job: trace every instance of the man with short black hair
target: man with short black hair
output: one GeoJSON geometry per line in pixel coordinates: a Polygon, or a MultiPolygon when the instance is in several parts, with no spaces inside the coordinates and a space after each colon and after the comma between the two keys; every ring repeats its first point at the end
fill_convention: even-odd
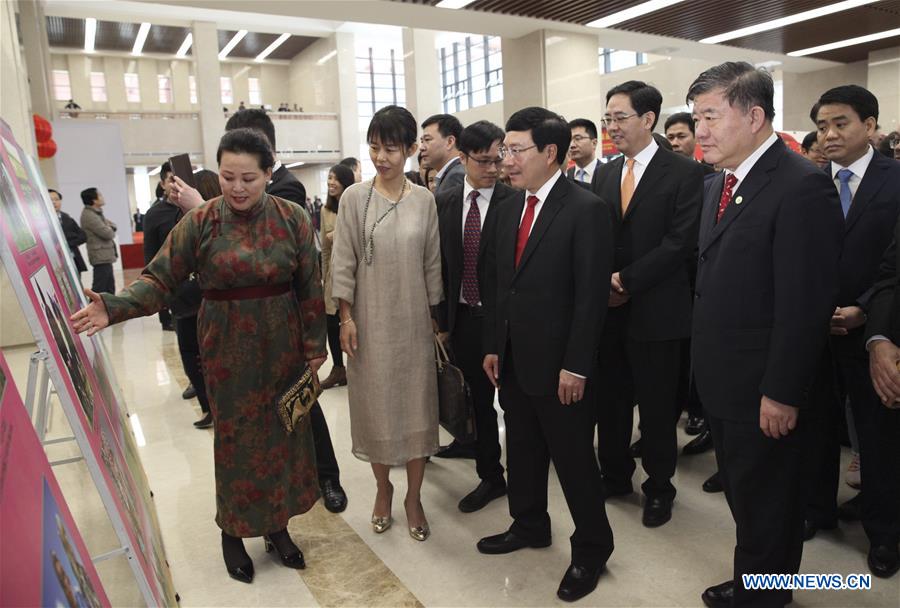
{"type": "Polygon", "coordinates": [[[81,226],[87,237],[87,247],[89,261],[93,268],[92,290],[97,293],[115,293],[115,283],[112,265],[118,257],[118,251],[115,241],[116,225],[103,215],[102,208],[105,204],[103,196],[95,187],[84,189],[80,194],[84,207],[81,217],[81,226]]]}
{"type": "Polygon", "coordinates": [[[568,149],[570,160],[575,161],[575,166],[567,170],[566,176],[578,183],[583,184],[589,189],[595,192],[597,170],[602,163],[596,157],[596,150],[598,143],[598,131],[594,122],[584,118],[576,118],[568,123],[571,131],[571,141],[568,149]]]}
{"type": "Polygon", "coordinates": [[[436,171],[435,181],[436,185],[434,192],[435,196],[463,183],[465,175],[465,170],[459,160],[459,152],[457,144],[463,128],[459,120],[450,114],[438,114],[429,117],[422,124],[423,134],[421,138],[421,159],[436,171]]]}
{"type": "MultiPolygon", "coordinates": [[[[664,124],[665,137],[669,141],[673,151],[682,155],[688,158],[695,159],[696,142],[693,119],[690,113],[686,112],[680,112],[671,115],[667,118],[664,124]]],[[[705,175],[711,174],[717,172],[713,166],[701,161],[700,161],[705,175]]]]}
{"type": "Polygon", "coordinates": [[[509,509],[513,522],[508,531],[481,539],[476,547],[484,554],[503,554],[530,547],[547,547],[551,542],[551,526],[547,506],[548,469],[552,459],[576,530],[571,538],[572,559],[556,593],[561,600],[574,601],[593,592],[613,548],[613,535],[606,515],[600,484],[600,474],[593,448],[597,367],[596,356],[611,266],[612,242],[609,210],[598,197],[565,179],[561,170],[572,133],[565,120],[544,108],[532,107],[515,112],[508,121],[501,155],[513,186],[522,189],[497,209],[496,222],[484,253],[484,270],[480,294],[484,304],[484,371],[498,390],[506,424],[509,509]]]}
{"type": "Polygon", "coordinates": [[[793,601],[790,589],[752,589],[745,586],[743,574],[797,574],[801,562],[805,490],[803,454],[806,448],[808,392],[822,350],[838,286],[838,265],[843,227],[837,192],[825,174],[786,147],[774,130],[774,84],[770,74],[745,62],[727,62],[704,71],[691,85],[686,99],[693,104],[696,137],[706,159],[724,170],[706,181],[700,225],[698,269],[693,311],[692,349],[695,378],[712,434],[721,480],[737,529],[732,572],[727,581],[704,590],[701,598],[706,606],[783,606],[793,601]]]}
{"type": "Polygon", "coordinates": [[[646,527],[658,527],[670,521],[676,490],[672,483],[677,461],[676,424],[681,404],[677,404],[683,342],[690,334],[692,293],[689,261],[696,247],[703,178],[699,163],[661,147],[653,137],[663,99],[658,89],[639,81],[629,81],[608,90],[604,121],[609,135],[623,155],[598,169],[598,194],[613,207],[611,214],[616,247],[608,291],[608,311],[600,350],[601,388],[598,403],[598,453],[607,497],[631,494],[635,463],[629,452],[635,402],[640,410],[642,465],[649,478],[641,485],[645,498],[642,521],[646,527]]]}
{"type": "MultiPolygon", "coordinates": [[[[177,223],[182,214],[182,210],[169,199],[174,182],[174,174],[170,164],[167,160],[160,168],[160,183],[163,189],[163,196],[152,205],[144,216],[143,223],[144,240],[143,245],[144,260],[146,266],[154,258],[165,241],[169,233],[177,223]]],[[[164,331],[175,331],[171,313],[167,307],[159,311],[159,320],[164,331]]]]}
{"type": "Polygon", "coordinates": [[[62,196],[57,190],[49,189],[50,198],[59,219],[65,239],[72,255],[75,265],[80,277],[80,273],[86,271],[87,267],[79,250],[79,246],[87,242],[87,238],[85,232],[81,229],[76,221],[70,216],[61,210],[62,202],[62,196]]]}
{"type": "MultiPolygon", "coordinates": [[[[839,267],[840,290],[831,324],[830,345],[838,372],[848,393],[859,445],[862,489],[858,499],[861,503],[861,520],[870,543],[868,565],[873,574],[880,577],[893,576],[900,568],[900,454],[897,440],[900,435],[900,413],[883,407],[870,379],[865,337],[866,311],[876,282],[879,263],[893,236],[893,228],[900,214],[900,164],[875,152],[870,142],[876,129],[879,109],[876,97],[865,88],[855,85],[844,85],[825,92],[811,110],[810,116],[817,128],[819,146],[830,161],[827,171],[841,200],[845,224],[839,267]]],[[[816,434],[815,451],[811,458],[817,466],[806,522],[806,537],[811,538],[818,528],[836,527],[838,512],[836,502],[840,463],[839,424],[840,404],[828,403],[820,406],[821,429],[816,434]]]]}
{"type": "Polygon", "coordinates": [[[454,362],[462,371],[470,389],[475,412],[475,440],[473,447],[456,441],[434,455],[441,457],[453,457],[455,453],[469,452],[475,457],[479,486],[459,502],[461,512],[474,512],[486,506],[489,502],[506,494],[496,413],[494,406],[494,388],[483,371],[483,324],[484,314],[479,285],[479,261],[489,239],[493,236],[492,226],[499,208],[514,191],[498,181],[501,159],[498,152],[506,134],[500,127],[487,121],[479,121],[465,128],[459,139],[460,161],[466,172],[464,184],[437,194],[445,300],[439,308],[439,324],[442,339],[451,345],[454,362]]]}

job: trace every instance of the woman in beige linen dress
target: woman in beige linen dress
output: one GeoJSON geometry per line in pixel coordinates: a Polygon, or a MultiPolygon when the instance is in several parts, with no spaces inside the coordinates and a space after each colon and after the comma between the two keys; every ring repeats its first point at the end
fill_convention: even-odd
{"type": "Polygon", "coordinates": [[[378,534],[390,528],[393,488],[389,479],[390,466],[406,465],[409,488],[404,502],[411,537],[424,541],[430,533],[419,496],[427,457],[438,450],[438,397],[433,344],[434,332],[430,309],[442,300],[440,249],[436,208],[433,196],[427,189],[412,184],[404,177],[404,163],[416,150],[417,125],[411,114],[403,108],[388,106],[375,113],[368,130],[369,153],[377,172],[376,178],[348,187],[340,201],[332,258],[332,296],[340,302],[341,346],[348,356],[347,369],[353,455],[371,463],[378,487],[371,524],[378,534]]]}

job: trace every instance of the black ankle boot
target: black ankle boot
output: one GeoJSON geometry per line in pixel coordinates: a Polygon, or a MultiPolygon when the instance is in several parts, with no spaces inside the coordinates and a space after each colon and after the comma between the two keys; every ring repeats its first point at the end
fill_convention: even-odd
{"type": "Polygon", "coordinates": [[[276,550],[276,551],[283,565],[290,568],[299,569],[305,569],[305,564],[304,557],[301,551],[293,542],[285,528],[279,531],[264,536],[266,553],[276,550]]]}
{"type": "Polygon", "coordinates": [[[241,582],[248,583],[252,583],[254,572],[252,561],[245,549],[241,538],[231,536],[222,531],[221,535],[222,539],[222,547],[224,560],[229,576],[241,582]]]}

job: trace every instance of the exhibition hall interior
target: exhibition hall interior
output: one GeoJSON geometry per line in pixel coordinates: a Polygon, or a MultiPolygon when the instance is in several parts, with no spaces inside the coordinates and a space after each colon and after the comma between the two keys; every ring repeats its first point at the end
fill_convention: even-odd
{"type": "Polygon", "coordinates": [[[0,606],[158,606],[451,607],[579,605],[613,607],[730,606],[883,607],[900,605],[900,137],[900,0],[325,0],[3,0],[0,48],[0,606]]]}

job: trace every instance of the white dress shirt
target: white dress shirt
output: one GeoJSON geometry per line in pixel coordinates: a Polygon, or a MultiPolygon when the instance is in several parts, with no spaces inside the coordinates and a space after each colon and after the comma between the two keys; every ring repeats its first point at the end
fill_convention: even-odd
{"type": "Polygon", "coordinates": [[[869,165],[874,155],[874,150],[870,144],[866,153],[861,157],[846,167],[840,165],[834,162],[830,162],[831,174],[836,187],[840,193],[840,181],[837,175],[839,171],[846,168],[853,172],[848,182],[852,197],[854,197],[869,165]]]}
{"type": "MultiPolygon", "coordinates": [[[[485,220],[493,193],[495,187],[478,189],[478,196],[477,200],[480,217],[480,228],[483,228],[485,220]]],[[[471,206],[470,197],[472,192],[476,190],[471,186],[467,176],[464,181],[462,218],[463,236],[465,240],[465,229],[466,219],[471,206]]],[[[463,297],[461,284],[458,302],[465,304],[469,304],[463,297]]],[[[479,300],[478,305],[482,304],[479,300]]]]}
{"type": "Polygon", "coordinates": [[[460,162],[459,156],[453,156],[435,175],[435,179],[439,182],[450,168],[454,162],[460,162]]]}
{"type": "Polygon", "coordinates": [[[562,177],[562,170],[557,170],[536,192],[526,191],[525,196],[526,203],[523,207],[519,225],[520,226],[528,207],[527,201],[530,196],[535,196],[539,199],[534,210],[534,215],[531,227],[529,230],[529,237],[531,231],[536,223],[544,202],[555,185],[558,179],[562,177]]]}
{"type": "Polygon", "coordinates": [[[582,181],[589,184],[592,183],[594,173],[598,167],[600,160],[595,159],[582,168],[575,164],[573,176],[576,181],[582,181]],[[580,177],[580,171],[584,171],[584,179],[580,177]]]}
{"type": "Polygon", "coordinates": [[[738,179],[733,188],[732,192],[736,192],[740,185],[756,163],[769,148],[778,140],[779,136],[774,132],[732,172],[727,170],[724,171],[726,176],[732,174],[738,179]]]}
{"type": "MultiPolygon", "coordinates": [[[[655,139],[651,137],[651,142],[641,151],[633,157],[634,161],[633,169],[634,181],[634,191],[636,191],[639,183],[646,169],[659,147],[655,139]]],[[[624,180],[627,173],[627,168],[624,164],[620,180],[620,187],[624,180]]],[[[626,156],[626,160],[630,157],[626,156]]]]}

